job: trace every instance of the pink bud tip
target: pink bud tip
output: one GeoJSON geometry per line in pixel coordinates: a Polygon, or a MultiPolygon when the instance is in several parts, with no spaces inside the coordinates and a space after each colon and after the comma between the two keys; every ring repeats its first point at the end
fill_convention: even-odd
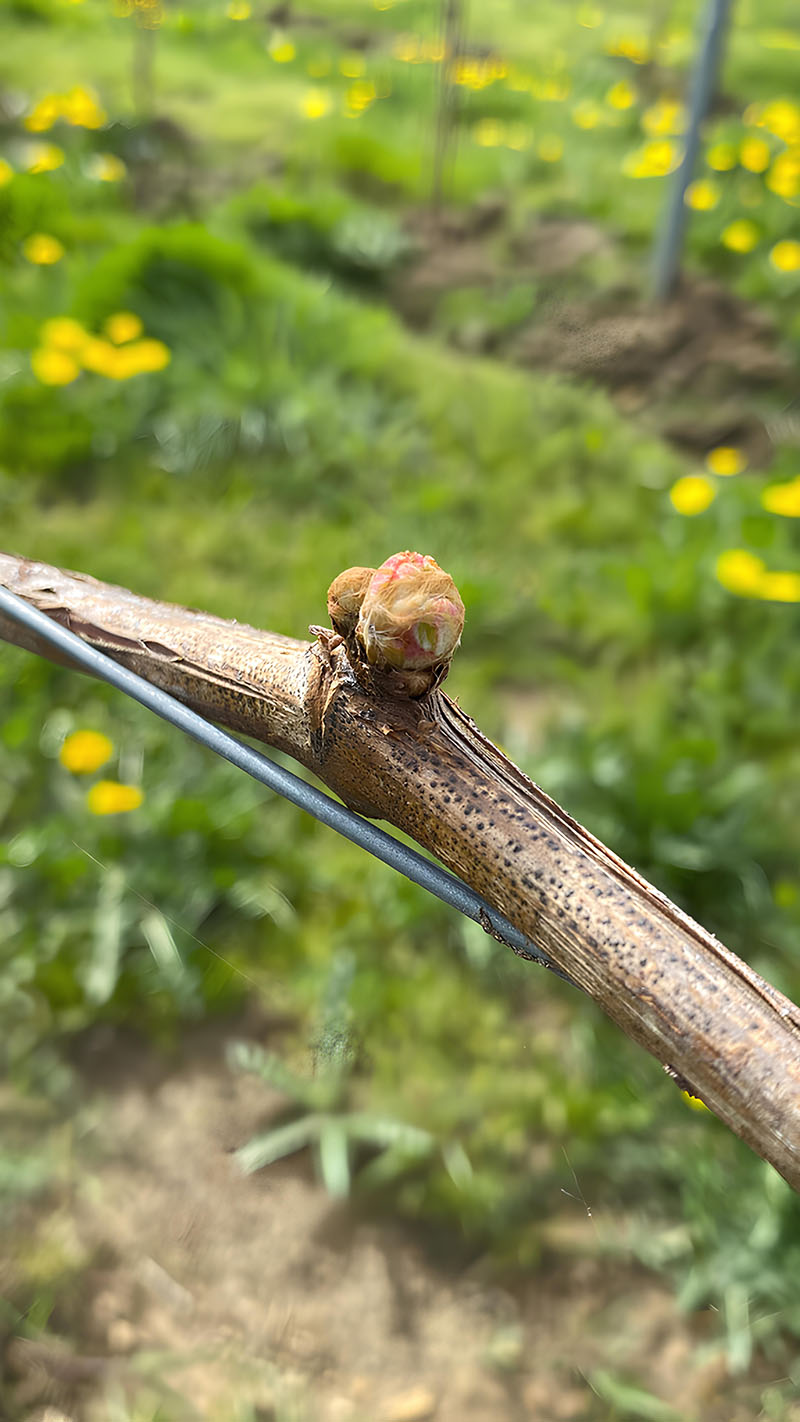
{"type": "Polygon", "coordinates": [[[400,671],[423,671],[449,661],[460,640],[464,622],[464,606],[454,582],[432,557],[408,550],[391,556],[374,573],[365,591],[356,632],[370,664],[400,671]]]}

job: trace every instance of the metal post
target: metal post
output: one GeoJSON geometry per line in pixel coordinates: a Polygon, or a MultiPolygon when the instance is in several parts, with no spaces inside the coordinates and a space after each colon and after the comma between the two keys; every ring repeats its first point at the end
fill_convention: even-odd
{"type": "Polygon", "coordinates": [[[666,211],[656,243],[654,257],[654,295],[657,300],[667,300],[673,293],[679,272],[688,213],[685,202],[685,193],[692,179],[700,143],[700,131],[712,101],[721,58],[724,36],[733,0],[709,0],[704,19],[704,31],[692,79],[689,103],[689,116],[684,156],[671,182],[666,211]]]}

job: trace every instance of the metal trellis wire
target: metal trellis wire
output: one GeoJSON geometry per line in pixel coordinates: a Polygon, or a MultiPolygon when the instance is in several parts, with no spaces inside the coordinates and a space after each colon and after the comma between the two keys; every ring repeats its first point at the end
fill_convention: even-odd
{"type": "Polygon", "coordinates": [[[110,684],[217,754],[451,906],[519,953],[545,966],[567,982],[571,980],[517,928],[460,879],[289,771],[179,702],[175,698],[118,663],[7,589],[0,588],[0,611],[67,656],[81,668],[110,684]]]}
{"type": "Polygon", "coordinates": [[[657,300],[666,300],[673,294],[679,274],[684,237],[689,216],[685,201],[686,191],[692,179],[700,144],[702,126],[713,100],[714,88],[721,61],[723,45],[732,7],[732,0],[709,0],[704,14],[701,43],[692,78],[684,156],[671,182],[666,211],[656,244],[654,260],[654,295],[657,300]]]}

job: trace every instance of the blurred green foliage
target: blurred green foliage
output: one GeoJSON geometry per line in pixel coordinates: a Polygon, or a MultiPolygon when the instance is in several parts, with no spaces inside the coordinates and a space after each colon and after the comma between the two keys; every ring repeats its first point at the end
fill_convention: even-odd
{"type": "MultiPolygon", "coordinates": [[[[795,729],[800,681],[795,604],[732,597],[713,574],[720,553],[751,548],[772,568],[800,570],[795,524],[762,508],[763,474],[718,481],[716,500],[696,518],[677,513],[667,492],[690,465],[591,388],[453,353],[446,340],[476,320],[504,332],[535,317],[540,287],[524,281],[486,299],[469,280],[446,292],[427,340],[408,334],[388,304],[414,260],[417,207],[429,195],[435,59],[403,60],[402,43],[436,47],[431,7],[315,4],[319,25],[278,28],[211,3],[168,9],[156,39],[157,102],[169,119],[130,111],[131,34],[104,1],[16,3],[0,74],[27,73],[25,104],[4,103],[0,133],[12,172],[0,188],[0,276],[4,294],[0,362],[0,523],[4,547],[296,636],[320,617],[328,581],[350,563],[375,563],[402,546],[433,552],[460,585],[469,618],[452,690],[550,793],[791,996],[800,994],[800,760],[795,729]],[[47,321],[68,316],[94,339],[123,310],[170,351],[168,366],[121,381],[88,367],[64,384],[42,382],[30,364],[47,321]],[[77,84],[96,87],[108,121],[93,129],[59,119],[42,135],[24,126],[36,102],[77,84]],[[58,240],[64,256],[46,264],[25,258],[25,241],[39,232],[58,240]],[[54,143],[63,160],[39,172],[31,144],[54,143]],[[109,156],[124,166],[112,182],[91,176],[109,156]]],[[[522,967],[472,927],[106,690],[6,648],[0,658],[0,1042],[19,1089],[68,1095],[64,1045],[94,1022],[132,1022],[166,1042],[191,1018],[228,1010],[248,994],[283,1006],[297,1022],[293,1093],[303,1107],[303,1053],[334,963],[353,955],[346,1021],[359,1046],[326,1106],[330,1118],[395,1124],[427,1147],[398,1169],[357,1171],[353,1188],[381,1190],[388,1207],[439,1223],[509,1266],[535,1262],[574,1168],[584,1192],[629,1221],[625,1248],[676,1277],[685,1306],[718,1306],[733,1369],[746,1368],[753,1348],[800,1335],[800,1208],[788,1188],[706,1114],[691,1114],[670,1082],[573,992],[522,967]],[[105,819],[91,813],[82,780],[58,762],[64,736],[81,727],[106,732],[116,747],[109,775],[144,789],[142,808],[105,819]]],[[[581,24],[576,6],[505,6],[502,25],[475,15],[475,65],[495,54],[498,78],[464,88],[449,196],[460,205],[500,192],[508,239],[531,212],[598,218],[622,244],[611,275],[640,285],[665,180],[622,175],[646,111],[678,90],[691,55],[690,5],[677,5],[656,64],[638,65],[609,48],[648,35],[648,7],[581,24]],[[605,96],[624,79],[637,98],[619,110],[605,96]],[[542,138],[562,143],[563,158],[543,157],[542,138]]],[[[796,225],[796,206],[737,165],[720,175],[721,204],[691,222],[690,261],[771,308],[796,359],[800,273],[778,270],[768,254],[796,225]],[[759,243],[738,255],[720,242],[725,225],[758,206],[759,243]]],[[[745,109],[791,90],[797,56],[768,37],[793,23],[784,4],[741,5],[725,79],[732,98],[710,122],[706,148],[754,134],[745,109]]],[[[776,448],[771,478],[796,474],[796,447],[776,448]]],[[[627,1392],[608,1375],[604,1393],[625,1416],[627,1392]]],[[[342,1186],[341,1138],[326,1167],[342,1186]]],[[[588,288],[604,270],[588,264],[579,280],[588,288]]]]}

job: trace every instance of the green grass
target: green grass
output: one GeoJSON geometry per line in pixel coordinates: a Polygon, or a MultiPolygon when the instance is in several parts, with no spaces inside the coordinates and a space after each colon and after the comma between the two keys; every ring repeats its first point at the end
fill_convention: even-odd
{"type": "MultiPolygon", "coordinates": [[[[713,576],[720,552],[753,547],[771,568],[799,569],[794,523],[763,511],[756,477],[719,480],[716,502],[696,519],[675,513],[667,490],[690,467],[590,388],[457,354],[436,337],[412,337],[381,301],[403,258],[400,217],[429,192],[434,65],[404,65],[390,53],[396,32],[434,32],[427,7],[318,6],[331,28],[297,31],[297,59],[280,65],[267,56],[263,21],[233,22],[211,4],[173,12],[157,39],[158,107],[185,124],[193,143],[189,208],[166,141],[149,173],[129,160],[141,189],[92,183],[84,160],[114,147],[120,133],[57,130],[68,160],[52,173],[16,176],[0,190],[4,301],[0,513],[3,546],[163,597],[297,635],[322,617],[327,583],[350,563],[375,563],[402,546],[433,552],[461,587],[469,619],[451,690],[549,791],[788,993],[800,993],[796,607],[730,597],[713,576]],[[172,352],[167,370],[121,383],[87,372],[65,387],[42,386],[29,366],[43,321],[68,313],[96,332],[119,309],[133,311],[172,352]],[[391,78],[392,92],[356,119],[340,113],[354,25],[368,32],[367,73],[391,78]],[[52,268],[27,264],[19,245],[33,231],[53,233],[67,250],[52,268]],[[335,95],[330,117],[306,121],[298,106],[310,83],[335,95]],[[512,703],[543,723],[535,739],[511,712],[512,703]],[[309,78],[306,64],[326,54],[334,77],[309,78]]],[[[332,961],[353,952],[352,1024],[364,1050],[350,1085],[354,1106],[431,1131],[445,1152],[394,1184],[386,1207],[438,1221],[506,1261],[534,1262],[542,1246],[539,1218],[560,1206],[564,1147],[588,1197],[637,1221],[632,1249],[651,1266],[673,1271],[688,1305],[711,1299],[727,1319],[731,1358],[742,1361],[740,1296],[750,1298],[749,1341],[765,1345],[800,1332],[800,1217],[795,1196],[715,1121],[689,1112],[661,1071],[564,986],[532,974],[435,903],[104,689],[7,649],[0,655],[0,900],[3,1050],[21,1087],[64,1092],[63,1042],[95,1021],[135,1021],[166,1041],[189,1019],[230,1008],[248,990],[286,1007],[296,1019],[300,1058],[332,961]],[[108,732],[116,750],[106,774],[142,782],[143,808],[107,822],[88,813],[84,785],[57,763],[64,734],[83,725],[108,732]],[[455,1143],[473,1165],[468,1184],[442,1163],[455,1143]]],[[[545,103],[499,82],[469,96],[452,189],[463,202],[499,188],[508,196],[510,230],[527,210],[593,215],[617,234],[637,280],[664,182],[621,177],[623,155],[639,142],[638,109],[589,131],[573,125],[570,102],[545,103]],[[472,143],[473,124],[488,116],[565,136],[564,161],[472,143]]],[[[17,7],[0,73],[28,73],[30,96],[93,82],[113,117],[129,116],[130,27],[99,2],[42,4],[17,7]]],[[[541,74],[564,52],[576,95],[599,101],[630,65],[603,52],[606,39],[643,29],[650,7],[615,10],[598,30],[578,25],[571,5],[508,6],[497,23],[518,68],[541,74]]],[[[692,260],[771,304],[789,333],[797,319],[797,283],[769,267],[769,244],[787,231],[795,210],[772,194],[763,198],[765,241],[751,257],[720,261],[718,213],[692,225],[692,260]]],[[[738,104],[789,91],[788,57],[756,42],[762,30],[792,23],[786,6],[741,7],[725,81],[738,104]]],[[[8,155],[19,166],[27,138],[9,121],[8,155]]],[[[777,453],[773,476],[793,476],[794,452],[777,453]]],[[[725,176],[729,221],[739,178],[725,176]]],[[[492,319],[515,320],[514,300],[492,319]]]]}

